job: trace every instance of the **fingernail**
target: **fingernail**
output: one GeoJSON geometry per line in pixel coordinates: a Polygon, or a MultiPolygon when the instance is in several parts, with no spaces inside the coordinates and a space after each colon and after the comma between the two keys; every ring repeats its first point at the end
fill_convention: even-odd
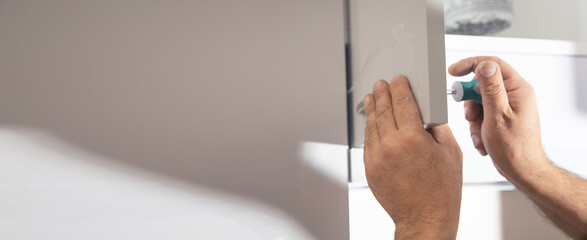
{"type": "Polygon", "coordinates": [[[373,92],[374,92],[378,89],[384,86],[384,80],[378,80],[375,84],[373,88],[373,92]]]}
{"type": "Polygon", "coordinates": [[[366,108],[367,108],[367,107],[369,103],[370,99],[369,95],[365,96],[365,97],[363,101],[363,107],[366,108]]]}
{"type": "Polygon", "coordinates": [[[471,138],[472,136],[472,140],[475,147],[476,148],[481,145],[481,142],[480,138],[476,135],[472,135],[471,138]]]}
{"type": "Polygon", "coordinates": [[[488,78],[493,76],[494,75],[495,75],[497,69],[495,64],[490,63],[488,64],[480,65],[477,69],[477,73],[484,77],[488,78]]]}
{"type": "Polygon", "coordinates": [[[484,156],[488,155],[487,154],[486,150],[482,148],[478,149],[477,149],[480,154],[484,156]]]}
{"type": "Polygon", "coordinates": [[[400,74],[400,75],[393,76],[395,77],[391,80],[393,81],[397,81],[406,77],[404,76],[400,74]]]}

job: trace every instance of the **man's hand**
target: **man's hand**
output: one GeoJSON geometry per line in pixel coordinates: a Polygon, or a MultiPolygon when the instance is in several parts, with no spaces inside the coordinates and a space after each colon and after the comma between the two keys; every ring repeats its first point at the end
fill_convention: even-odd
{"type": "Polygon", "coordinates": [[[471,135],[474,145],[482,155],[490,155],[498,171],[511,182],[525,181],[543,171],[549,166],[549,162],[544,153],[541,142],[539,121],[533,88],[507,63],[498,58],[492,57],[472,57],[460,61],[449,67],[449,73],[454,76],[463,76],[474,72],[479,83],[482,97],[482,105],[476,104],[472,101],[465,101],[466,118],[469,122],[471,135]]]}
{"type": "Polygon", "coordinates": [[[374,86],[373,93],[366,96],[364,100],[365,112],[368,118],[365,131],[364,158],[368,183],[375,197],[396,223],[396,239],[455,239],[458,226],[462,186],[462,153],[447,125],[436,126],[428,131],[424,130],[417,104],[410,90],[408,80],[402,76],[396,76],[390,84],[380,79],[374,86]]]}
{"type": "Polygon", "coordinates": [[[475,146],[482,155],[490,155],[498,171],[534,202],[554,224],[574,239],[587,239],[587,181],[554,166],[546,157],[541,142],[539,123],[533,88],[509,65],[500,59],[492,57],[474,57],[459,61],[449,68],[449,73],[455,76],[464,76],[474,71],[479,83],[483,104],[479,105],[471,101],[465,102],[466,118],[470,123],[471,134],[475,146]]]}

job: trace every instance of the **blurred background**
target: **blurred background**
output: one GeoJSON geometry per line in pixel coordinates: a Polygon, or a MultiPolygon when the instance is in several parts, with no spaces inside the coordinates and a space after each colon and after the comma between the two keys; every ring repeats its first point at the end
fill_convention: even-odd
{"type": "Polygon", "coordinates": [[[552,39],[574,41],[585,41],[587,37],[587,6],[585,1],[578,0],[560,1],[537,0],[444,0],[446,33],[449,34],[476,35],[485,35],[501,37],[533,38],[538,39],[552,39]]]}

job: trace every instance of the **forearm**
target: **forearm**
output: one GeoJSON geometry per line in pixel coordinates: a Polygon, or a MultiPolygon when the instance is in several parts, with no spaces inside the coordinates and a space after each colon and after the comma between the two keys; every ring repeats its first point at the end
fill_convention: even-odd
{"type": "Polygon", "coordinates": [[[584,233],[565,218],[557,212],[545,205],[540,202],[530,198],[534,203],[547,218],[555,225],[566,234],[573,239],[585,239],[584,233]]]}
{"type": "Polygon", "coordinates": [[[537,204],[552,221],[564,231],[576,238],[581,239],[587,238],[587,181],[565,171],[549,163],[548,166],[542,166],[532,173],[524,176],[513,181],[517,188],[525,194],[537,204]],[[560,225],[565,225],[568,227],[560,227],[560,225]]]}

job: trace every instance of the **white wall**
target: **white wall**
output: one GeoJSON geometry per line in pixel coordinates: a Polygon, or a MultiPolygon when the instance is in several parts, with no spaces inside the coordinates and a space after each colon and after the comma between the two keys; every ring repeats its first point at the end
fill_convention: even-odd
{"type": "Polygon", "coordinates": [[[551,39],[568,40],[570,41],[587,40],[580,32],[587,26],[587,19],[583,16],[586,10],[583,8],[587,7],[584,0],[567,0],[563,1],[543,0],[513,0],[513,4],[515,15],[515,21],[510,28],[496,35],[502,37],[515,37],[528,38],[551,39]]]}
{"type": "Polygon", "coordinates": [[[0,239],[348,239],[345,75],[342,1],[274,1],[270,0],[230,1],[74,1],[60,0],[23,1],[0,1],[0,213],[0,239]]]}

